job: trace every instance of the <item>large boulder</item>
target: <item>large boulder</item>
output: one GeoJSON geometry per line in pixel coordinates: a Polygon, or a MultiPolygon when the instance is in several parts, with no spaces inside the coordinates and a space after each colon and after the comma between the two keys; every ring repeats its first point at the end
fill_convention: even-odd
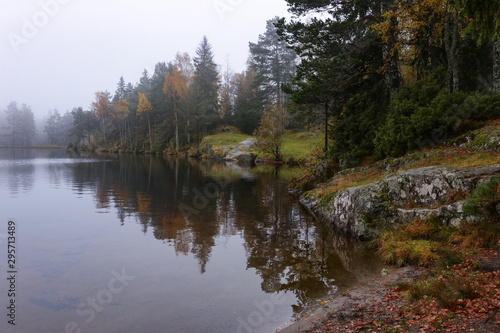
{"type": "Polygon", "coordinates": [[[237,162],[241,164],[250,164],[254,162],[257,156],[248,152],[257,147],[257,141],[251,137],[240,142],[234,146],[225,154],[224,159],[228,161],[237,162]]]}
{"type": "Polygon", "coordinates": [[[470,219],[462,212],[464,194],[472,192],[478,183],[500,173],[500,165],[494,165],[483,167],[470,168],[448,167],[428,167],[399,172],[375,183],[341,190],[334,194],[319,198],[314,194],[302,196],[301,201],[311,212],[328,225],[336,228],[362,239],[371,239],[386,228],[399,223],[407,223],[417,218],[423,219],[433,214],[437,215],[445,224],[456,224],[465,219],[470,219]]]}

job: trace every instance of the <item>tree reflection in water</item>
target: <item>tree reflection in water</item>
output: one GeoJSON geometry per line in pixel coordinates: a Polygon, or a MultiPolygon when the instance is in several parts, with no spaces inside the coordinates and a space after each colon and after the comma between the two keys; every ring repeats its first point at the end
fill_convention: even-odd
{"type": "Polygon", "coordinates": [[[72,174],[75,191],[94,191],[97,209],[115,209],[122,225],[129,216],[141,224],[144,233],[151,231],[156,238],[175,248],[177,255],[192,255],[198,262],[201,275],[205,273],[218,238],[239,237],[243,239],[247,258],[247,269],[255,269],[262,279],[261,289],[269,294],[284,291],[294,293],[299,303],[293,307],[296,314],[339,287],[356,284],[370,277],[371,273],[378,269],[378,263],[356,242],[323,227],[288,193],[286,183],[280,177],[281,167],[267,166],[252,168],[241,168],[236,165],[190,159],[128,156],[121,156],[102,163],[75,164],[72,174]]]}

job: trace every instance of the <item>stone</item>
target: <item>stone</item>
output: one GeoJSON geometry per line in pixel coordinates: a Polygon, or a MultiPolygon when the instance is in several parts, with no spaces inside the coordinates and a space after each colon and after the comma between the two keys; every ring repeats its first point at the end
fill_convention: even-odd
{"type": "Polygon", "coordinates": [[[240,142],[231,148],[223,158],[227,161],[231,161],[240,163],[245,164],[253,164],[257,156],[248,152],[252,150],[257,146],[257,141],[251,137],[240,142]]]}
{"type": "Polygon", "coordinates": [[[482,167],[467,168],[436,166],[415,169],[399,172],[380,181],[371,184],[343,189],[332,195],[329,201],[322,200],[316,196],[301,196],[300,201],[316,216],[326,224],[337,229],[361,239],[372,239],[384,229],[402,223],[408,223],[415,219],[424,219],[434,214],[440,218],[444,224],[451,224],[456,225],[465,219],[473,218],[464,214],[462,208],[466,201],[458,201],[449,203],[458,192],[471,193],[478,184],[500,173],[500,164],[482,167]],[[410,206],[416,208],[406,208],[410,206]]]}

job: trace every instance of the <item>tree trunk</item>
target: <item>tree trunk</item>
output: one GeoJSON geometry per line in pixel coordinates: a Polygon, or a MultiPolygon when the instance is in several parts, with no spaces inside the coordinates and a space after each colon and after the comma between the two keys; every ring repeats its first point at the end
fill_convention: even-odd
{"type": "Polygon", "coordinates": [[[126,129],[128,126],[128,132],[129,144],[131,150],[132,148],[132,141],[131,130],[130,123],[127,119],[126,122],[126,129]]]}
{"type": "Polygon", "coordinates": [[[103,137],[105,144],[106,142],[106,128],[105,119],[103,115],[102,120],[102,125],[103,137]]]}
{"type": "Polygon", "coordinates": [[[493,42],[493,91],[499,93],[500,93],[500,39],[498,36],[493,42]]]}
{"type": "Polygon", "coordinates": [[[328,120],[329,106],[327,101],[324,106],[324,118],[325,124],[324,122],[325,130],[325,149],[324,147],[325,156],[325,158],[328,151],[328,120]]]}
{"type": "Polygon", "coordinates": [[[385,58],[389,62],[388,67],[386,74],[386,78],[389,86],[390,96],[391,101],[401,84],[401,76],[399,70],[399,53],[396,46],[397,40],[397,29],[398,23],[396,17],[391,17],[391,25],[388,31],[388,43],[385,58]]]}
{"type": "Polygon", "coordinates": [[[449,91],[451,92],[459,90],[459,81],[458,58],[457,56],[459,39],[458,24],[458,15],[456,12],[454,15],[449,17],[446,22],[445,29],[445,45],[447,56],[448,64],[449,86],[449,91]]]}
{"type": "Polygon", "coordinates": [[[199,143],[200,145],[199,136],[199,120],[197,116],[196,121],[196,141],[197,153],[199,150],[199,143]]]}
{"type": "Polygon", "coordinates": [[[149,139],[150,147],[150,151],[152,151],[152,144],[151,131],[150,120],[149,116],[149,112],[147,112],[148,123],[149,139]]]}
{"type": "Polygon", "coordinates": [[[178,117],[177,112],[174,111],[175,117],[175,132],[176,148],[177,153],[179,150],[179,136],[178,121],[178,117]]]}
{"type": "Polygon", "coordinates": [[[137,150],[138,146],[138,135],[139,131],[138,122],[138,117],[136,113],[135,118],[135,150],[137,150]]]}

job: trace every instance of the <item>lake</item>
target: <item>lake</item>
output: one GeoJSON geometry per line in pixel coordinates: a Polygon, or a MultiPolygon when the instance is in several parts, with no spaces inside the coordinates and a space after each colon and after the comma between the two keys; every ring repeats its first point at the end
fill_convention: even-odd
{"type": "Polygon", "coordinates": [[[285,179],[290,173],[289,169],[276,166],[249,168],[211,161],[143,156],[79,155],[60,150],[2,149],[0,154],[0,249],[2,276],[14,276],[15,297],[8,297],[12,284],[4,277],[0,283],[2,298],[0,332],[164,332],[169,333],[274,332],[334,294],[370,278],[382,267],[371,254],[354,241],[324,228],[288,193],[285,179]],[[11,275],[7,263],[8,221],[15,222],[15,273],[11,275]],[[15,326],[8,324],[9,302],[15,300],[15,326]]]}

